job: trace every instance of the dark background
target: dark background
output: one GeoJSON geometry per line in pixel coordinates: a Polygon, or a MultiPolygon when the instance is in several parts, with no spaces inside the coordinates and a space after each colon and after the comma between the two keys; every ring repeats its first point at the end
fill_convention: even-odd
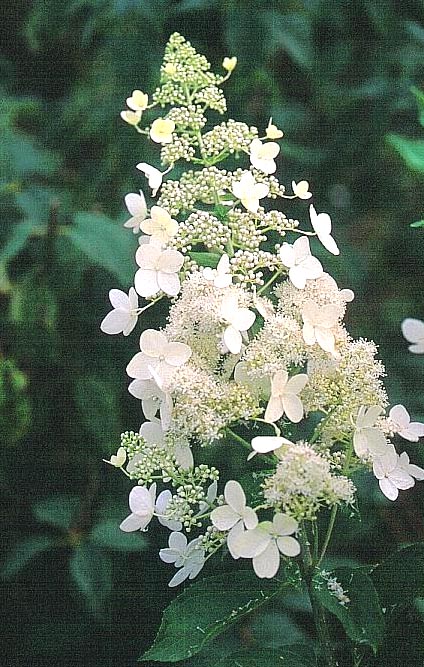
{"type": "MultiPolygon", "coordinates": [[[[341,287],[353,287],[357,297],[348,310],[347,325],[353,336],[375,338],[387,370],[387,386],[392,403],[403,402],[415,419],[424,419],[423,358],[409,354],[399,326],[405,316],[423,317],[424,235],[409,224],[423,217],[424,165],[412,172],[397,153],[388,134],[422,138],[412,86],[424,89],[424,6],[420,0],[308,0],[269,2],[254,0],[37,0],[2,2],[0,28],[0,327],[1,534],[4,553],[1,620],[4,667],[60,667],[131,666],[153,638],[164,607],[175,594],[166,587],[171,570],[157,559],[166,534],[151,530],[144,538],[123,540],[115,528],[126,514],[129,482],[101,460],[117,450],[121,430],[138,428],[141,418],[140,406],[126,391],[125,365],[137,347],[137,333],[127,338],[102,336],[98,325],[108,309],[108,289],[131,285],[134,238],[120,227],[125,217],[123,195],[146,185],[135,166],[138,161],[155,162],[155,151],[118,117],[134,87],[153,92],[166,42],[172,31],[182,32],[219,72],[224,55],[238,55],[238,65],[226,89],[230,117],[265,128],[270,118],[285,131],[277,174],[284,184],[305,178],[310,182],[317,210],[331,213],[341,258],[320,257],[341,287]]],[[[402,494],[395,507],[381,497],[366,475],[358,481],[362,519],[340,521],[331,553],[340,561],[374,562],[401,544],[424,538],[422,488],[402,494]]],[[[269,643],[278,634],[295,641],[310,634],[309,616],[299,603],[291,617],[282,606],[235,632],[244,645],[257,636],[269,643]]],[[[408,628],[405,641],[394,630],[384,665],[424,665],[420,605],[402,620],[408,628]]],[[[215,464],[235,465],[221,447],[213,455],[215,464]]],[[[410,445],[415,462],[424,465],[424,446],[410,445]]],[[[232,566],[217,559],[206,571],[216,573],[232,566]]],[[[160,311],[146,322],[154,328],[160,325],[160,311]]]]}

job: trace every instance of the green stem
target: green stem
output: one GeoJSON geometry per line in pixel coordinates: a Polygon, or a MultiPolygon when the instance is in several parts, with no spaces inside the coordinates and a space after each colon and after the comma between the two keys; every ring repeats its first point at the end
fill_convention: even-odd
{"type": "Polygon", "coordinates": [[[226,430],[227,433],[238,442],[244,446],[244,447],[249,449],[249,451],[253,451],[250,443],[236,433],[231,429],[227,427],[226,430]]]}
{"type": "Polygon", "coordinates": [[[319,567],[324,557],[331,539],[332,534],[334,527],[338,509],[338,505],[334,505],[331,511],[330,519],[325,537],[321,551],[320,555],[316,563],[316,567],[319,567]]]}
{"type": "Polygon", "coordinates": [[[275,272],[268,282],[260,288],[257,292],[258,295],[262,294],[265,291],[276,281],[281,274],[283,272],[280,270],[276,270],[275,272]]]}
{"type": "Polygon", "coordinates": [[[302,560],[300,564],[301,573],[308,592],[313,613],[314,622],[323,660],[324,667],[338,667],[338,662],[335,655],[334,649],[329,630],[326,611],[314,595],[313,590],[313,577],[316,569],[314,565],[305,523],[303,523],[298,537],[302,550],[301,554],[302,560]]]}

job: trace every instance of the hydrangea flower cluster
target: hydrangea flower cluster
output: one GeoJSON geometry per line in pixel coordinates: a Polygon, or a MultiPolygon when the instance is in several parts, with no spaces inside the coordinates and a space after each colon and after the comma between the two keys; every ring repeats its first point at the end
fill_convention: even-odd
{"type": "MultiPolygon", "coordinates": [[[[368,340],[352,340],[343,322],[347,305],[355,297],[350,289],[340,289],[314,254],[319,244],[336,257],[339,253],[330,217],[310,202],[302,223],[283,209],[292,198],[306,203],[313,197],[308,181],[292,182],[288,189],[276,178],[282,133],[271,121],[263,131],[231,119],[209,128],[207,110],[224,114],[227,108],[222,86],[236,66],[236,58],[223,59],[224,74],[212,74],[209,62],[176,32],[166,47],[159,86],[151,96],[135,89],[120,116],[158,147],[158,165],[138,164],[156,201],[148,207],[143,191],[126,195],[125,201],[130,217],[124,225],[140,238],[135,257],[138,268],[128,294],[112,288],[109,296],[113,309],[100,324],[104,333],[130,335],[142,313],[162,300],[169,304],[167,321],[160,330],[150,329],[145,319],[138,350],[127,366],[130,393],[140,401],[145,420],[138,432],[125,432],[117,453],[108,461],[136,483],[129,496],[130,515],[120,524],[123,531],[145,530],[154,517],[172,532],[159,557],[178,569],[169,586],[194,578],[213,554],[224,547],[233,559],[249,558],[258,577],[275,577],[282,559],[296,558],[301,551],[301,535],[305,522],[315,521],[319,510],[354,505],[356,491],[351,475],[360,467],[372,470],[384,495],[391,500],[424,476],[424,470],[410,463],[407,452],[398,453],[392,440],[396,436],[415,443],[424,433],[424,424],[412,422],[404,406],[394,406],[385,417],[389,403],[382,381],[385,369],[376,358],[376,346],[368,340]],[[237,479],[222,480],[218,469],[201,462],[204,448],[212,448],[220,441],[242,458],[256,488],[250,499],[237,479]]],[[[412,319],[403,327],[416,352],[422,350],[424,333],[412,319]]],[[[328,585],[345,605],[350,600],[334,579],[328,578],[328,585]]]]}

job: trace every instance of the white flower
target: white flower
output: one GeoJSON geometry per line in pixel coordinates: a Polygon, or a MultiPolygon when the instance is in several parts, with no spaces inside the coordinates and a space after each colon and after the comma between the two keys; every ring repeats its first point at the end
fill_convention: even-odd
{"type": "Polygon", "coordinates": [[[268,453],[272,451],[276,452],[278,457],[278,450],[285,445],[295,445],[292,441],[280,436],[258,436],[252,439],[251,444],[254,452],[250,454],[248,458],[252,458],[255,453],[268,453]]]}
{"type": "Polygon", "coordinates": [[[268,125],[266,129],[266,138],[269,139],[273,139],[271,140],[282,138],[284,134],[283,131],[279,130],[273,123],[272,125],[272,118],[270,118],[268,125]]]}
{"type": "Polygon", "coordinates": [[[319,260],[311,255],[309,241],[306,236],[302,236],[295,241],[293,245],[287,243],[283,243],[279,252],[280,258],[284,266],[289,267],[289,277],[294,286],[300,289],[304,289],[307,280],[320,278],[323,274],[323,268],[319,260]]]}
{"type": "Polygon", "coordinates": [[[355,428],[353,436],[353,443],[355,452],[360,459],[369,456],[375,457],[386,454],[388,446],[384,433],[379,428],[375,427],[375,423],[382,412],[382,407],[374,405],[368,408],[361,406],[356,419],[355,428]]]}
{"type": "Polygon", "coordinates": [[[116,455],[112,455],[109,460],[107,460],[103,459],[103,461],[115,467],[120,468],[124,465],[125,461],[126,461],[127,455],[125,448],[121,447],[119,447],[119,448],[116,455]]]}
{"type": "Polygon", "coordinates": [[[134,234],[138,233],[140,230],[140,226],[147,215],[147,208],[145,198],[143,192],[140,190],[140,194],[130,193],[125,196],[125,204],[132,217],[124,223],[124,227],[132,229],[134,234]]]}
{"type": "Polygon", "coordinates": [[[194,460],[192,452],[190,446],[188,442],[176,442],[174,449],[174,454],[177,464],[186,471],[194,467],[194,460]]]}
{"type": "Polygon", "coordinates": [[[227,504],[218,507],[213,510],[211,514],[211,521],[216,528],[221,531],[229,531],[227,538],[227,544],[231,555],[235,558],[239,557],[233,549],[234,543],[244,529],[252,529],[256,527],[258,523],[258,519],[255,511],[246,505],[246,498],[243,489],[237,481],[231,480],[226,485],[224,491],[224,497],[227,504]]]}
{"type": "Polygon", "coordinates": [[[151,210],[151,218],[144,219],[140,225],[141,230],[146,234],[150,235],[163,245],[165,245],[169,242],[171,238],[175,236],[178,230],[178,222],[172,218],[166,210],[158,206],[153,206],[151,210]]]}
{"type": "Polygon", "coordinates": [[[311,198],[312,194],[309,190],[309,184],[307,180],[303,180],[299,182],[292,181],[292,188],[293,192],[298,198],[306,200],[311,198]]]}
{"type": "Polygon", "coordinates": [[[409,413],[403,405],[396,405],[390,410],[389,415],[390,425],[394,431],[400,435],[403,438],[411,442],[418,442],[419,438],[424,436],[424,424],[419,422],[411,422],[409,413]]]}
{"type": "Polygon", "coordinates": [[[122,332],[124,336],[128,336],[133,330],[136,325],[138,317],[138,297],[135,289],[131,287],[128,294],[118,289],[113,289],[109,291],[109,297],[113,310],[108,313],[102,321],[100,327],[103,332],[110,335],[117,334],[122,332]]]}
{"type": "Polygon", "coordinates": [[[284,556],[294,557],[300,554],[300,544],[296,539],[290,536],[298,530],[297,521],[291,517],[281,513],[275,514],[272,522],[268,521],[262,522],[254,529],[243,532],[235,541],[233,548],[238,556],[244,558],[252,558],[254,570],[259,578],[271,578],[275,576],[279,568],[281,552],[284,556]]]}
{"type": "Polygon", "coordinates": [[[304,341],[306,345],[313,345],[316,343],[325,351],[330,353],[337,359],[338,354],[335,348],[335,336],[332,330],[336,327],[339,316],[339,310],[335,305],[329,304],[324,306],[320,306],[312,300],[305,301],[302,311],[303,325],[302,333],[304,341]]]}
{"type": "Polygon", "coordinates": [[[414,464],[411,464],[408,454],[404,452],[399,455],[399,464],[402,469],[413,478],[420,481],[424,481],[424,469],[414,464]]]}
{"type": "Polygon", "coordinates": [[[416,354],[420,354],[424,353],[424,322],[420,320],[412,318],[406,318],[401,325],[403,335],[408,342],[413,343],[408,347],[409,351],[416,354]]]}
{"type": "Polygon", "coordinates": [[[215,287],[220,288],[224,288],[230,286],[232,283],[232,275],[230,272],[230,263],[229,258],[227,254],[223,254],[218,263],[216,270],[206,266],[203,270],[203,275],[205,279],[209,281],[213,281],[215,287]]]}
{"type": "Polygon", "coordinates": [[[172,493],[168,490],[163,490],[159,495],[156,501],[155,508],[157,518],[159,522],[167,528],[172,531],[182,531],[182,525],[181,521],[167,517],[167,508],[172,499],[172,493]]]}
{"type": "Polygon", "coordinates": [[[150,130],[150,137],[155,143],[164,144],[172,143],[173,138],[172,135],[175,129],[175,122],[169,119],[157,118],[152,124],[150,130]]]}
{"type": "MultiPolygon", "coordinates": [[[[409,457],[407,461],[403,457],[403,464],[405,467],[402,466],[401,457],[399,457],[393,445],[389,445],[385,454],[375,458],[373,462],[373,470],[374,474],[379,481],[379,485],[382,492],[388,499],[393,501],[397,499],[399,493],[399,489],[405,490],[414,486],[415,482],[413,477],[407,470],[409,463],[409,457]]],[[[416,465],[412,468],[418,468],[416,465]]]]}
{"type": "MultiPolygon", "coordinates": [[[[140,346],[141,352],[137,353],[130,362],[127,367],[127,374],[133,378],[143,380],[149,380],[156,376],[162,384],[166,383],[174,374],[180,366],[184,365],[191,355],[191,350],[189,346],[183,343],[175,342],[168,342],[166,337],[162,332],[151,329],[147,329],[141,334],[140,341],[140,346]]],[[[163,390],[163,386],[159,387],[163,390]]]]}
{"type": "Polygon", "coordinates": [[[142,401],[142,409],[146,419],[151,420],[155,418],[158,411],[160,411],[161,425],[164,430],[168,429],[171,421],[172,405],[172,399],[170,394],[163,392],[153,380],[134,379],[129,385],[128,390],[134,397],[142,401]]]}
{"type": "Polygon", "coordinates": [[[148,95],[139,90],[134,90],[131,97],[127,98],[126,102],[129,108],[135,111],[143,111],[147,108],[148,104],[148,95]]]}
{"type": "Polygon", "coordinates": [[[289,378],[287,371],[278,371],[273,377],[271,381],[271,395],[265,413],[265,421],[272,423],[280,419],[285,413],[290,421],[297,423],[301,421],[304,411],[302,402],[298,396],[305,386],[309,377],[305,374],[299,374],[289,378]]]}
{"type": "Polygon", "coordinates": [[[278,154],[280,150],[280,146],[274,142],[268,142],[263,144],[261,140],[256,137],[251,143],[249,148],[250,150],[250,161],[253,167],[266,174],[273,174],[276,170],[276,164],[274,159],[278,154]]]}
{"type": "Polygon", "coordinates": [[[253,175],[249,172],[245,172],[239,181],[234,181],[232,184],[232,192],[241,202],[245,207],[245,208],[253,213],[257,212],[259,205],[259,200],[265,197],[269,194],[269,186],[264,183],[256,183],[253,175]]]}
{"type": "Polygon", "coordinates": [[[255,313],[247,308],[239,308],[237,295],[232,294],[225,296],[221,304],[220,311],[220,315],[223,321],[227,323],[228,325],[223,334],[223,341],[227,348],[232,354],[236,354],[240,353],[242,345],[242,337],[241,332],[246,332],[253,324],[256,318],[255,313]]]}
{"type": "Polygon", "coordinates": [[[206,499],[199,503],[199,510],[196,516],[199,516],[208,510],[215,500],[217,496],[218,485],[216,480],[209,485],[207,490],[206,499]]]}
{"type": "Polygon", "coordinates": [[[125,532],[130,532],[138,530],[144,530],[150,522],[154,514],[156,491],[156,485],[154,482],[148,490],[147,487],[137,486],[132,489],[129,495],[129,506],[132,513],[120,524],[120,529],[125,532]]]}
{"type": "Polygon", "coordinates": [[[310,219],[313,228],[323,246],[331,253],[338,256],[340,252],[334,239],[331,235],[331,218],[327,213],[323,213],[317,214],[317,213],[312,203],[309,208],[310,219]]]}
{"type": "Polygon", "coordinates": [[[224,58],[222,63],[222,67],[229,72],[232,72],[235,68],[237,64],[237,57],[233,56],[235,57],[226,57],[224,58]]]}
{"type": "Polygon", "coordinates": [[[162,561],[166,563],[174,563],[175,567],[181,568],[174,576],[169,583],[170,588],[180,584],[188,578],[191,580],[197,576],[203,567],[205,562],[205,552],[201,545],[201,537],[196,538],[187,544],[187,538],[182,532],[172,532],[169,537],[169,548],[161,549],[159,555],[162,561]]]}
{"type": "Polygon", "coordinates": [[[148,178],[148,183],[152,190],[152,197],[156,196],[158,190],[161,186],[164,174],[160,171],[152,166],[146,163],[142,162],[137,164],[136,167],[139,170],[148,178]]]}
{"type": "Polygon", "coordinates": [[[120,117],[127,123],[133,126],[137,126],[138,125],[140,121],[142,116],[142,112],[140,111],[136,111],[124,110],[120,112],[120,117]]]}
{"type": "Polygon", "coordinates": [[[179,251],[172,249],[167,249],[163,250],[155,245],[151,244],[144,244],[139,246],[136,253],[136,261],[140,268],[135,274],[134,283],[136,291],[143,297],[150,297],[155,295],[161,290],[166,294],[170,296],[176,296],[180,290],[180,281],[178,273],[184,262],[184,256],[179,251]]]}

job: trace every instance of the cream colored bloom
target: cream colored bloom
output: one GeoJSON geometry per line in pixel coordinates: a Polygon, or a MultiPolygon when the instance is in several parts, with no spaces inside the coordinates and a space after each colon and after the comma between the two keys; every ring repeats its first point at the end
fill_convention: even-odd
{"type": "Polygon", "coordinates": [[[125,461],[126,461],[127,455],[125,448],[121,447],[118,450],[116,455],[112,455],[109,460],[107,460],[103,459],[103,461],[115,467],[120,468],[124,465],[125,461]]]}
{"type": "Polygon", "coordinates": [[[142,112],[140,111],[136,111],[124,110],[120,112],[120,117],[127,123],[133,126],[137,126],[140,122],[142,114],[142,112]]]}
{"type": "Polygon", "coordinates": [[[176,296],[180,290],[180,280],[178,274],[184,262],[184,256],[178,251],[174,249],[169,249],[163,250],[155,245],[151,244],[144,244],[139,246],[136,253],[136,261],[140,268],[135,274],[134,283],[137,293],[145,298],[153,296],[161,290],[169,296],[176,296]]]}
{"type": "Polygon", "coordinates": [[[124,336],[128,336],[133,330],[136,325],[138,317],[138,297],[135,289],[131,287],[128,294],[118,289],[113,289],[109,291],[109,297],[113,310],[108,313],[102,321],[100,327],[103,332],[110,335],[118,334],[122,332],[124,336]]]}
{"type": "Polygon", "coordinates": [[[331,235],[331,231],[332,225],[330,216],[326,213],[321,213],[317,214],[315,207],[311,204],[309,208],[310,218],[312,226],[318,238],[324,247],[331,253],[338,256],[340,252],[334,239],[331,235]]]}
{"type": "Polygon", "coordinates": [[[185,364],[191,356],[191,349],[187,344],[176,342],[170,342],[162,332],[151,329],[147,329],[141,334],[140,341],[140,352],[136,354],[127,366],[127,373],[131,378],[143,380],[148,380],[153,378],[160,381],[159,387],[165,392],[163,385],[170,380],[179,367],[185,364]]]}
{"type": "Polygon", "coordinates": [[[135,111],[143,111],[147,108],[148,104],[148,95],[139,90],[134,90],[131,97],[127,98],[126,102],[129,108],[135,111]]]}
{"type": "Polygon", "coordinates": [[[232,72],[235,68],[237,64],[237,57],[233,56],[235,57],[225,57],[223,60],[222,65],[225,70],[229,72],[232,72]]]}
{"type": "Polygon", "coordinates": [[[273,123],[272,125],[272,118],[270,118],[269,123],[266,129],[266,138],[269,139],[273,140],[282,138],[284,135],[283,131],[279,130],[273,123]]]}
{"type": "Polygon", "coordinates": [[[171,143],[173,139],[172,134],[175,129],[175,122],[169,119],[157,118],[152,124],[150,130],[150,138],[156,143],[162,144],[166,144],[171,143]]]}
{"type": "Polygon", "coordinates": [[[293,192],[298,198],[303,199],[308,199],[312,197],[312,193],[309,190],[309,184],[307,180],[302,180],[297,183],[294,181],[292,181],[292,186],[293,192]]]}
{"type": "Polygon", "coordinates": [[[339,309],[334,305],[329,304],[322,307],[312,300],[308,300],[304,305],[302,311],[302,316],[304,323],[302,333],[306,345],[313,345],[316,343],[325,351],[330,353],[336,358],[338,358],[338,354],[335,348],[335,339],[334,330],[337,325],[339,316],[339,309]]]}
{"type": "Polygon", "coordinates": [[[151,210],[151,217],[142,221],[140,225],[141,230],[146,234],[151,236],[164,245],[168,244],[171,238],[175,236],[178,230],[178,222],[172,218],[166,210],[158,206],[153,206],[151,210]]]}
{"type": "Polygon", "coordinates": [[[353,436],[353,442],[355,453],[360,458],[382,456],[386,454],[389,447],[384,434],[379,428],[374,425],[383,410],[380,406],[375,405],[370,407],[361,406],[358,412],[355,424],[355,428],[353,436]]]}
{"type": "Polygon", "coordinates": [[[271,383],[271,395],[265,413],[265,421],[272,423],[278,421],[285,413],[292,423],[299,423],[303,417],[304,407],[298,395],[304,388],[308,380],[307,374],[299,374],[289,378],[287,371],[278,371],[273,377],[271,383]]]}
{"type": "Polygon", "coordinates": [[[261,139],[255,138],[250,145],[250,160],[253,167],[266,174],[273,174],[276,170],[276,165],[274,158],[278,155],[280,148],[278,144],[273,142],[262,143],[261,139]]]}
{"type": "Polygon", "coordinates": [[[224,497],[227,504],[222,505],[214,509],[211,514],[211,520],[213,525],[220,531],[229,531],[227,538],[227,545],[231,554],[235,559],[239,556],[233,551],[232,547],[234,542],[245,528],[252,529],[256,527],[258,523],[258,519],[255,511],[246,505],[246,498],[242,487],[237,481],[231,480],[226,484],[224,491],[224,497]]]}
{"type": "Polygon", "coordinates": [[[148,179],[148,183],[152,190],[152,197],[156,196],[158,190],[161,186],[163,178],[163,173],[157,169],[150,165],[146,163],[137,163],[136,168],[143,172],[148,179]]]}
{"type": "Polygon", "coordinates": [[[282,262],[289,270],[289,277],[294,286],[300,289],[304,289],[307,280],[316,279],[323,275],[323,268],[319,260],[311,255],[308,237],[304,236],[297,239],[293,245],[287,243],[283,243],[279,251],[280,258],[282,262]]]}
{"type": "Polygon", "coordinates": [[[403,320],[401,327],[403,335],[408,342],[413,343],[408,347],[409,351],[416,354],[420,354],[424,353],[424,322],[414,318],[407,318],[403,320]]]}
{"type": "Polygon", "coordinates": [[[230,286],[232,283],[232,279],[233,277],[230,271],[230,263],[228,255],[224,254],[220,259],[215,270],[210,267],[205,267],[203,270],[203,275],[205,279],[209,281],[213,281],[215,287],[220,288],[224,288],[230,286]]]}
{"type": "Polygon", "coordinates": [[[256,316],[254,312],[246,308],[239,308],[237,295],[231,294],[225,296],[222,302],[220,310],[220,315],[224,322],[228,325],[225,330],[223,336],[223,340],[226,347],[232,354],[236,354],[240,353],[242,346],[242,333],[246,332],[254,323],[256,316]]]}
{"type": "Polygon", "coordinates": [[[141,190],[139,194],[134,193],[130,193],[125,196],[125,204],[132,217],[124,223],[124,227],[132,229],[134,234],[138,233],[140,230],[140,225],[147,215],[147,208],[145,198],[143,193],[141,190]]]}
{"type": "Polygon", "coordinates": [[[176,74],[177,70],[176,64],[168,62],[164,67],[163,71],[169,76],[171,76],[171,77],[176,74]]]}
{"type": "Polygon", "coordinates": [[[250,172],[245,172],[239,181],[234,181],[232,184],[232,192],[241,202],[245,208],[253,213],[256,213],[258,209],[260,200],[269,194],[269,186],[264,183],[256,183],[256,182],[253,176],[250,172]]]}

